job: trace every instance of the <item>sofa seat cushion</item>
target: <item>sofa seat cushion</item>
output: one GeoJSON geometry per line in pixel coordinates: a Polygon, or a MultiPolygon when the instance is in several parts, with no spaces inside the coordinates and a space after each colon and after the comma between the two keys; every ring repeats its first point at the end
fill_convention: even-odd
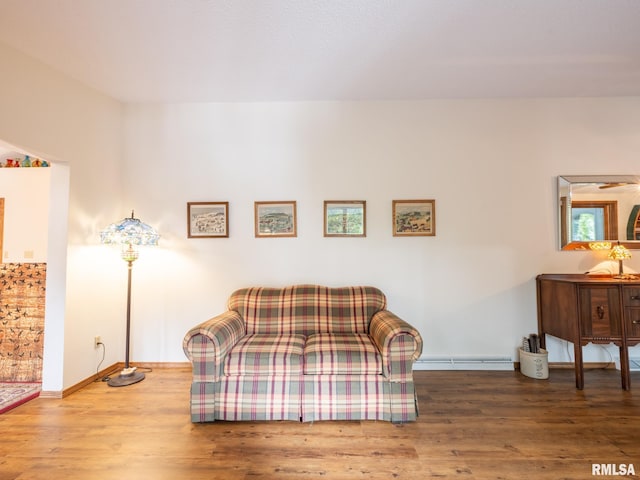
{"type": "Polygon", "coordinates": [[[346,333],[319,333],[308,336],[304,351],[304,374],[314,375],[321,374],[382,374],[382,359],[376,347],[367,334],[346,333]]]}
{"type": "Polygon", "coordinates": [[[302,373],[302,358],[305,341],[305,335],[281,335],[255,334],[243,337],[228,353],[224,370],[225,375],[271,375],[278,374],[285,375],[302,373]]]}

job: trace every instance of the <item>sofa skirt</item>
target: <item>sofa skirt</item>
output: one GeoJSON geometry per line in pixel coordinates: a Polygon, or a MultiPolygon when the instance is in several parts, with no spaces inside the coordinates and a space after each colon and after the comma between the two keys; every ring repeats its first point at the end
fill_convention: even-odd
{"type": "Polygon", "coordinates": [[[242,375],[238,376],[225,376],[220,381],[216,401],[216,419],[232,421],[245,420],[291,420],[300,421],[301,414],[302,384],[302,379],[300,375],[272,375],[268,376],[252,375],[242,375]]]}
{"type": "Polygon", "coordinates": [[[191,417],[193,422],[230,421],[248,421],[287,420],[308,422],[330,420],[381,420],[401,423],[416,420],[418,411],[413,382],[405,383],[393,383],[381,375],[243,375],[239,376],[224,376],[217,382],[193,382],[191,389],[191,417]]]}
{"type": "Polygon", "coordinates": [[[388,381],[381,375],[304,375],[304,393],[302,407],[302,420],[306,422],[326,420],[390,420],[388,381]]]}

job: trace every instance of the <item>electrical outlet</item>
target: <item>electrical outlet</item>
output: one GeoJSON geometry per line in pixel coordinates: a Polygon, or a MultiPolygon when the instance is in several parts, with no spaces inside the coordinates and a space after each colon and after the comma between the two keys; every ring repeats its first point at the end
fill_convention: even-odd
{"type": "Polygon", "coordinates": [[[95,336],[94,339],[94,348],[98,348],[99,344],[101,344],[101,337],[99,336],[95,336]]]}

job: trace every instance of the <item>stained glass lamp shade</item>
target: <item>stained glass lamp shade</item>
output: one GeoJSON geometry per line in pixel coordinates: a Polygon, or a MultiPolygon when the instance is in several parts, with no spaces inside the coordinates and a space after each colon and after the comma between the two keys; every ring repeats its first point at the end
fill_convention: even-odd
{"type": "Polygon", "coordinates": [[[628,249],[623,245],[619,243],[613,247],[609,253],[608,257],[613,260],[617,260],[619,264],[618,278],[624,278],[623,269],[623,260],[626,259],[631,258],[631,255],[628,249]]]}
{"type": "Polygon", "coordinates": [[[132,261],[138,258],[136,246],[157,246],[160,236],[153,228],[134,217],[133,211],[131,217],[110,225],[100,233],[101,244],[122,245],[122,256],[125,261],[132,261]],[[135,258],[130,258],[131,254],[135,258]]]}

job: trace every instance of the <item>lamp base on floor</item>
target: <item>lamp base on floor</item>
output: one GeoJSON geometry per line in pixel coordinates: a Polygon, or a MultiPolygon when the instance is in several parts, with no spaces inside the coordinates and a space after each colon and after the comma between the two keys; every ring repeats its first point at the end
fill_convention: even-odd
{"type": "Polygon", "coordinates": [[[145,374],[141,372],[137,371],[136,367],[129,368],[125,368],[118,376],[110,378],[107,383],[110,387],[118,387],[127,386],[141,381],[145,378],[145,374]]]}

